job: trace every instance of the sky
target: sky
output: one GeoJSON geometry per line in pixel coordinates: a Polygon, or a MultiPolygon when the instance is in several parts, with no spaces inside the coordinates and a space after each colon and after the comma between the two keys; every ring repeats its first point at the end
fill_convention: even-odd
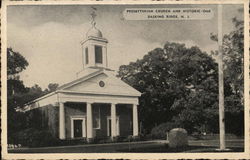
{"type": "MultiPolygon", "coordinates": [[[[76,73],[82,70],[81,47],[80,42],[85,39],[86,33],[91,26],[91,6],[87,5],[24,5],[20,6],[8,6],[7,11],[7,46],[20,53],[25,57],[30,65],[20,75],[22,80],[26,86],[30,87],[37,84],[44,89],[51,83],[57,83],[61,85],[75,79],[76,73]]],[[[172,42],[185,43],[187,47],[197,46],[208,53],[212,50],[217,50],[217,45],[215,41],[210,40],[210,33],[217,33],[217,5],[149,5],[151,6],[139,5],[135,6],[131,5],[92,5],[97,9],[96,26],[108,40],[108,67],[117,71],[120,65],[127,64],[141,58],[150,51],[158,47],[162,48],[166,41],[172,42]],[[211,8],[214,13],[213,19],[205,20],[178,20],[174,21],[166,20],[125,20],[122,13],[127,8],[144,8],[156,8],[211,8]]],[[[231,18],[236,17],[243,20],[243,13],[238,11],[244,7],[241,5],[223,5],[223,34],[226,34],[235,29],[231,18]]]]}

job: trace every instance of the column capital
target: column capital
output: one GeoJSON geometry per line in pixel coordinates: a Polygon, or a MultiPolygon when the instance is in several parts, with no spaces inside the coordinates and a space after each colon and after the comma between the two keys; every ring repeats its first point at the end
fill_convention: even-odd
{"type": "Polygon", "coordinates": [[[66,103],[64,101],[60,101],[56,103],[60,104],[58,105],[66,103]]]}
{"type": "Polygon", "coordinates": [[[87,101],[84,103],[89,104],[93,104],[95,102],[91,101],[87,101]]]}

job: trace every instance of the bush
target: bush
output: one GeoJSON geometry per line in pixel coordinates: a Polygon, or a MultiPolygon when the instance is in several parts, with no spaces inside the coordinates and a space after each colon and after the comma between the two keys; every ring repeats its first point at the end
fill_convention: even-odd
{"type": "Polygon", "coordinates": [[[26,129],[22,131],[21,131],[14,135],[14,144],[21,144],[22,146],[35,147],[52,146],[61,142],[60,141],[58,138],[53,137],[53,136],[49,131],[45,130],[39,130],[31,128],[27,129],[26,129]]]}
{"type": "Polygon", "coordinates": [[[134,136],[130,135],[121,141],[126,142],[134,142],[142,140],[141,139],[141,137],[139,136],[134,136]]]}
{"type": "Polygon", "coordinates": [[[186,130],[182,128],[174,128],[176,129],[172,129],[169,134],[169,147],[171,148],[184,147],[188,145],[188,135],[186,130]]]}
{"type": "Polygon", "coordinates": [[[171,122],[165,122],[167,123],[163,123],[155,127],[151,130],[151,135],[153,139],[166,139],[166,133],[170,131],[172,129],[176,127],[176,124],[171,122]]]}

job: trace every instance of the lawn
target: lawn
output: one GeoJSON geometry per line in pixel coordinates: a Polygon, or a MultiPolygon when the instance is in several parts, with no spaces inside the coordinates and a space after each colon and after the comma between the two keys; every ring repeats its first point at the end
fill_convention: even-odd
{"type": "MultiPolygon", "coordinates": [[[[219,141],[217,140],[196,140],[194,141],[189,141],[189,146],[188,146],[184,148],[172,149],[167,146],[167,143],[162,143],[165,141],[154,141],[134,142],[130,142],[107,144],[101,144],[81,145],[67,146],[53,147],[31,148],[27,148],[13,149],[9,150],[9,153],[166,153],[189,152],[195,153],[204,152],[219,152],[214,149],[217,149],[219,145],[219,141]]],[[[226,143],[227,148],[231,148],[228,152],[243,152],[244,150],[244,143],[243,139],[237,139],[233,140],[227,140],[226,143]]]]}
{"type": "MultiPolygon", "coordinates": [[[[188,152],[192,153],[209,152],[222,152],[215,149],[218,149],[219,144],[214,141],[205,140],[201,141],[191,141],[187,147],[177,148],[169,148],[167,144],[163,144],[157,143],[154,144],[137,147],[129,148],[131,149],[117,150],[118,152],[123,152],[142,153],[169,153],[188,152]]],[[[242,142],[234,141],[232,143],[232,141],[228,143],[227,144],[227,148],[231,149],[223,152],[244,152],[243,140],[242,142]]]]}

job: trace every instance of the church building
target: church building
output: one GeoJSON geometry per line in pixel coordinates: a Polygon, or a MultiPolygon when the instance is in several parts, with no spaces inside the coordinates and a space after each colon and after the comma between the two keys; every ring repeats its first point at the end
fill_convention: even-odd
{"type": "Polygon", "coordinates": [[[95,138],[112,138],[119,136],[125,137],[130,135],[134,136],[138,136],[138,99],[141,95],[141,93],[116,77],[114,71],[108,68],[107,48],[108,40],[104,38],[100,30],[96,29],[96,24],[93,17],[92,26],[88,31],[85,39],[81,42],[82,54],[78,56],[82,58],[82,70],[77,73],[77,79],[58,87],[57,90],[32,101],[32,102],[27,103],[23,110],[25,112],[41,112],[41,124],[36,125],[46,126],[49,131],[56,137],[62,139],[74,139],[85,138],[88,140],[95,138]]]}

